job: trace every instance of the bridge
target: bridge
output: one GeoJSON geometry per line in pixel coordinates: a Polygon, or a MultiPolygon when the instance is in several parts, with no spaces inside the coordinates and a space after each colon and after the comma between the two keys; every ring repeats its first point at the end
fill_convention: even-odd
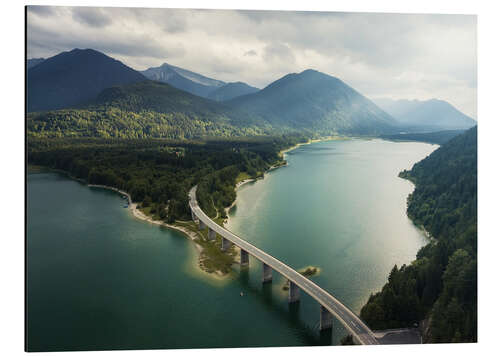
{"type": "Polygon", "coordinates": [[[319,312],[320,330],[332,328],[333,321],[333,317],[340,321],[358,343],[364,345],[369,345],[380,344],[372,331],[365,324],[361,319],[332,295],[298,272],[284,263],[239,237],[216,223],[202,211],[198,204],[196,197],[196,185],[189,191],[189,204],[191,211],[193,220],[198,221],[200,230],[205,230],[208,226],[208,239],[212,240],[216,239],[218,233],[221,237],[221,250],[227,250],[233,244],[237,246],[241,250],[240,259],[240,264],[244,266],[249,264],[249,254],[263,264],[263,275],[262,280],[264,284],[272,281],[272,274],[273,270],[285,277],[289,281],[288,300],[291,304],[300,300],[300,292],[303,291],[309,295],[318,302],[320,307],[319,312]]]}

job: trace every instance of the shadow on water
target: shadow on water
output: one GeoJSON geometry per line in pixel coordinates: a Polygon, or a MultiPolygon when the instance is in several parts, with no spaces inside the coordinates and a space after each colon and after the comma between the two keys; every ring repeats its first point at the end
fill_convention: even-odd
{"type": "MultiPolygon", "coordinates": [[[[312,326],[303,321],[301,316],[300,301],[288,304],[284,300],[283,294],[273,292],[273,286],[279,284],[276,278],[271,282],[265,283],[261,283],[259,278],[251,280],[252,276],[250,266],[238,267],[240,268],[233,269],[233,273],[246,295],[247,295],[262,305],[266,309],[268,313],[277,316],[281,321],[286,321],[290,329],[294,335],[308,345],[313,346],[325,346],[332,345],[332,329],[319,331],[319,322],[312,326]]],[[[173,234],[172,237],[181,241],[185,239],[182,234],[173,234]]],[[[159,230],[171,232],[173,231],[169,228],[161,226],[156,226],[159,230]]],[[[254,274],[258,272],[254,271],[254,274]]]]}
{"type": "Polygon", "coordinates": [[[240,272],[238,278],[241,283],[245,286],[248,287],[250,282],[250,270],[248,266],[246,267],[242,267],[240,268],[240,272]]]}
{"type": "Polygon", "coordinates": [[[300,301],[295,301],[297,302],[290,303],[288,304],[289,314],[289,319],[291,323],[295,324],[299,324],[301,323],[300,316],[300,301]]]}
{"type": "Polygon", "coordinates": [[[319,326],[311,326],[307,324],[301,319],[300,312],[300,301],[288,304],[283,304],[283,296],[277,296],[273,295],[273,282],[261,283],[257,286],[253,285],[250,278],[250,270],[247,266],[240,269],[237,279],[244,289],[247,295],[254,299],[263,305],[269,313],[277,316],[281,319],[287,322],[290,328],[294,333],[298,337],[310,346],[331,345],[332,339],[332,329],[319,332],[319,326]]]}
{"type": "Polygon", "coordinates": [[[319,344],[324,346],[331,345],[332,343],[332,328],[327,329],[321,330],[320,329],[320,333],[319,344]]]}
{"type": "Polygon", "coordinates": [[[272,283],[271,282],[263,284],[262,289],[262,294],[265,302],[271,304],[272,304],[273,300],[272,287],[272,283]]]}

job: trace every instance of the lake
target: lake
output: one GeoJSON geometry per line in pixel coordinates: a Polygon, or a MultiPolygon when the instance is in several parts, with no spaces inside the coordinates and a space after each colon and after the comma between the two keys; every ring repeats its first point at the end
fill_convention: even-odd
{"type": "MultiPolygon", "coordinates": [[[[87,186],[56,173],[43,172],[28,174],[27,274],[28,322],[28,349],[32,351],[275,346],[299,346],[336,344],[346,331],[335,321],[332,333],[327,335],[318,333],[319,307],[313,299],[302,293],[300,304],[289,307],[283,287],[284,280],[275,275],[273,283],[261,286],[261,266],[251,259],[250,269],[242,270],[236,265],[228,278],[220,280],[200,271],[197,266],[197,252],[193,244],[180,233],[142,222],[133,217],[117,193],[87,186]]],[[[264,179],[241,187],[227,227],[244,238],[295,268],[313,265],[321,268],[321,273],[312,279],[357,313],[370,295],[383,285],[391,268],[412,261],[418,249],[426,243],[426,237],[406,217],[406,198],[413,188],[411,183],[396,177],[399,171],[407,169],[436,149],[437,145],[354,139],[322,142],[302,146],[286,154],[289,165],[266,174],[264,179]]]]}

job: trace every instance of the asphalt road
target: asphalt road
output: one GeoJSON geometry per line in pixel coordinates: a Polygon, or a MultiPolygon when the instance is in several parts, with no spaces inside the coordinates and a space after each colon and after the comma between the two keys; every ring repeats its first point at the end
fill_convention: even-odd
{"type": "Polygon", "coordinates": [[[322,305],[336,317],[361,345],[380,344],[372,331],[363,322],[360,318],[333,296],[310,280],[287,265],[232,233],[214,222],[202,211],[197,202],[196,197],[196,186],[189,191],[189,204],[191,209],[195,216],[215,232],[247,252],[260,261],[265,263],[285,277],[296,284],[300,289],[308,294],[322,305]]]}

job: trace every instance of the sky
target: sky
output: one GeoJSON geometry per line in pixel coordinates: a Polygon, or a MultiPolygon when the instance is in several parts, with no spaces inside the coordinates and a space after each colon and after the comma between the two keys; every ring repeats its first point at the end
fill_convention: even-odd
{"type": "Polygon", "coordinates": [[[142,70],[168,63],[226,82],[242,81],[261,88],[289,73],[296,73],[311,68],[339,78],[369,98],[415,99],[424,100],[435,98],[447,101],[469,116],[477,118],[477,17],[472,15],[451,15],[269,11],[115,8],[29,6],[27,21],[27,46],[28,58],[49,57],[74,48],[91,48],[102,52],[137,70],[142,70]]]}

